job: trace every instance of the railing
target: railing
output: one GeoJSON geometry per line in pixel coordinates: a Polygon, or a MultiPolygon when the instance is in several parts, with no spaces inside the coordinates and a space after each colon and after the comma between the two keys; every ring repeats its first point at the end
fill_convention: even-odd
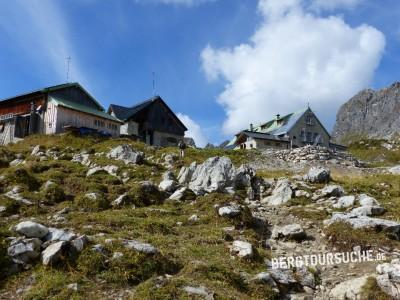
{"type": "Polygon", "coordinates": [[[8,113],[10,114],[0,115],[0,121],[1,121],[13,118],[14,116],[14,114],[12,113],[8,113]]]}

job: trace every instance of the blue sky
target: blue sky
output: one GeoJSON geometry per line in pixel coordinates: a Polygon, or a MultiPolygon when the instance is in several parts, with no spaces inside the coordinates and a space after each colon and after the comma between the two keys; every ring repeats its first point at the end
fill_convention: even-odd
{"type": "Polygon", "coordinates": [[[396,0],[172,0],[42,0],[12,1],[0,0],[0,99],[27,91],[66,82],[66,56],[72,56],[70,81],[79,81],[107,108],[110,103],[129,106],[152,96],[152,72],[156,72],[156,91],[186,123],[200,145],[208,141],[218,143],[230,138],[234,132],[252,122],[257,123],[279,113],[283,114],[302,108],[308,101],[330,130],[333,126],[337,108],[356,92],[365,87],[381,88],[399,79],[400,3],[396,0]]]}

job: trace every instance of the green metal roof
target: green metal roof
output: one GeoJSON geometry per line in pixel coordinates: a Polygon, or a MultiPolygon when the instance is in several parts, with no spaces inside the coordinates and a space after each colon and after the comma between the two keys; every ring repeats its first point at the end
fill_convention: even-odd
{"type": "Polygon", "coordinates": [[[49,100],[50,103],[54,103],[55,105],[59,105],[64,107],[67,108],[85,113],[97,116],[106,119],[120,123],[122,123],[120,120],[110,115],[103,111],[95,109],[73,102],[64,99],[56,98],[52,95],[49,100]]]}

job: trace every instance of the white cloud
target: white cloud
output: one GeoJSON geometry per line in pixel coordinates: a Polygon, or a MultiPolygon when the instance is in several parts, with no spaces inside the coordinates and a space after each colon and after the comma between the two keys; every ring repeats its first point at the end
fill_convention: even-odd
{"type": "Polygon", "coordinates": [[[195,141],[197,147],[205,147],[208,142],[208,140],[204,134],[200,125],[194,121],[187,115],[180,113],[177,114],[177,115],[179,119],[183,122],[188,129],[188,130],[185,135],[187,137],[192,137],[195,141]]]}
{"type": "Polygon", "coordinates": [[[333,10],[339,8],[349,8],[351,9],[357,6],[357,5],[363,1],[364,0],[313,0],[313,1],[311,5],[312,8],[318,10],[333,10]]]}
{"type": "Polygon", "coordinates": [[[305,2],[301,0],[259,0],[259,8],[264,20],[248,42],[232,48],[218,49],[208,46],[201,53],[203,68],[210,81],[220,78],[226,81],[224,90],[218,97],[218,102],[224,107],[226,114],[223,130],[225,134],[231,134],[248,127],[249,122],[255,124],[268,120],[278,113],[289,113],[305,106],[309,100],[313,109],[321,113],[324,120],[328,118],[334,119],[338,107],[351,96],[369,84],[380,61],[385,45],[384,35],[376,29],[365,24],[354,28],[347,24],[339,17],[333,16],[322,18],[304,9],[305,2]]]}
{"type": "Polygon", "coordinates": [[[47,0],[33,0],[29,1],[17,0],[12,3],[0,2],[0,30],[2,29],[14,40],[16,47],[20,47],[29,58],[39,67],[42,72],[47,73],[43,70],[48,70],[47,78],[52,77],[56,77],[58,82],[64,82],[66,79],[66,58],[71,55],[72,59],[70,73],[70,79],[87,84],[85,77],[79,66],[79,61],[69,38],[68,29],[64,16],[55,1],[47,0]]]}

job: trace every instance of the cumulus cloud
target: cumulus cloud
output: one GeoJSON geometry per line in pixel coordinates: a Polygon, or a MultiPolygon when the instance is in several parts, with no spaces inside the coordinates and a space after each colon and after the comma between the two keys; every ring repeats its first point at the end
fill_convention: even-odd
{"type": "Polygon", "coordinates": [[[193,120],[187,115],[180,113],[177,114],[178,117],[188,129],[188,130],[185,135],[186,137],[190,137],[194,139],[195,142],[197,147],[203,147],[207,145],[208,140],[204,134],[200,125],[193,120]]]}
{"type": "Polygon", "coordinates": [[[224,108],[227,116],[222,128],[225,134],[231,134],[248,127],[248,123],[264,122],[278,113],[287,113],[306,106],[309,101],[313,109],[323,113],[322,118],[334,118],[339,105],[361,89],[369,84],[380,61],[385,45],[385,37],[379,30],[364,24],[357,27],[350,27],[340,16],[321,17],[304,8],[310,3],[303,0],[259,0],[259,10],[264,19],[248,42],[232,48],[216,49],[209,45],[202,52],[201,56],[203,69],[210,80],[221,79],[226,82],[224,90],[218,97],[218,101],[224,108]]]}

